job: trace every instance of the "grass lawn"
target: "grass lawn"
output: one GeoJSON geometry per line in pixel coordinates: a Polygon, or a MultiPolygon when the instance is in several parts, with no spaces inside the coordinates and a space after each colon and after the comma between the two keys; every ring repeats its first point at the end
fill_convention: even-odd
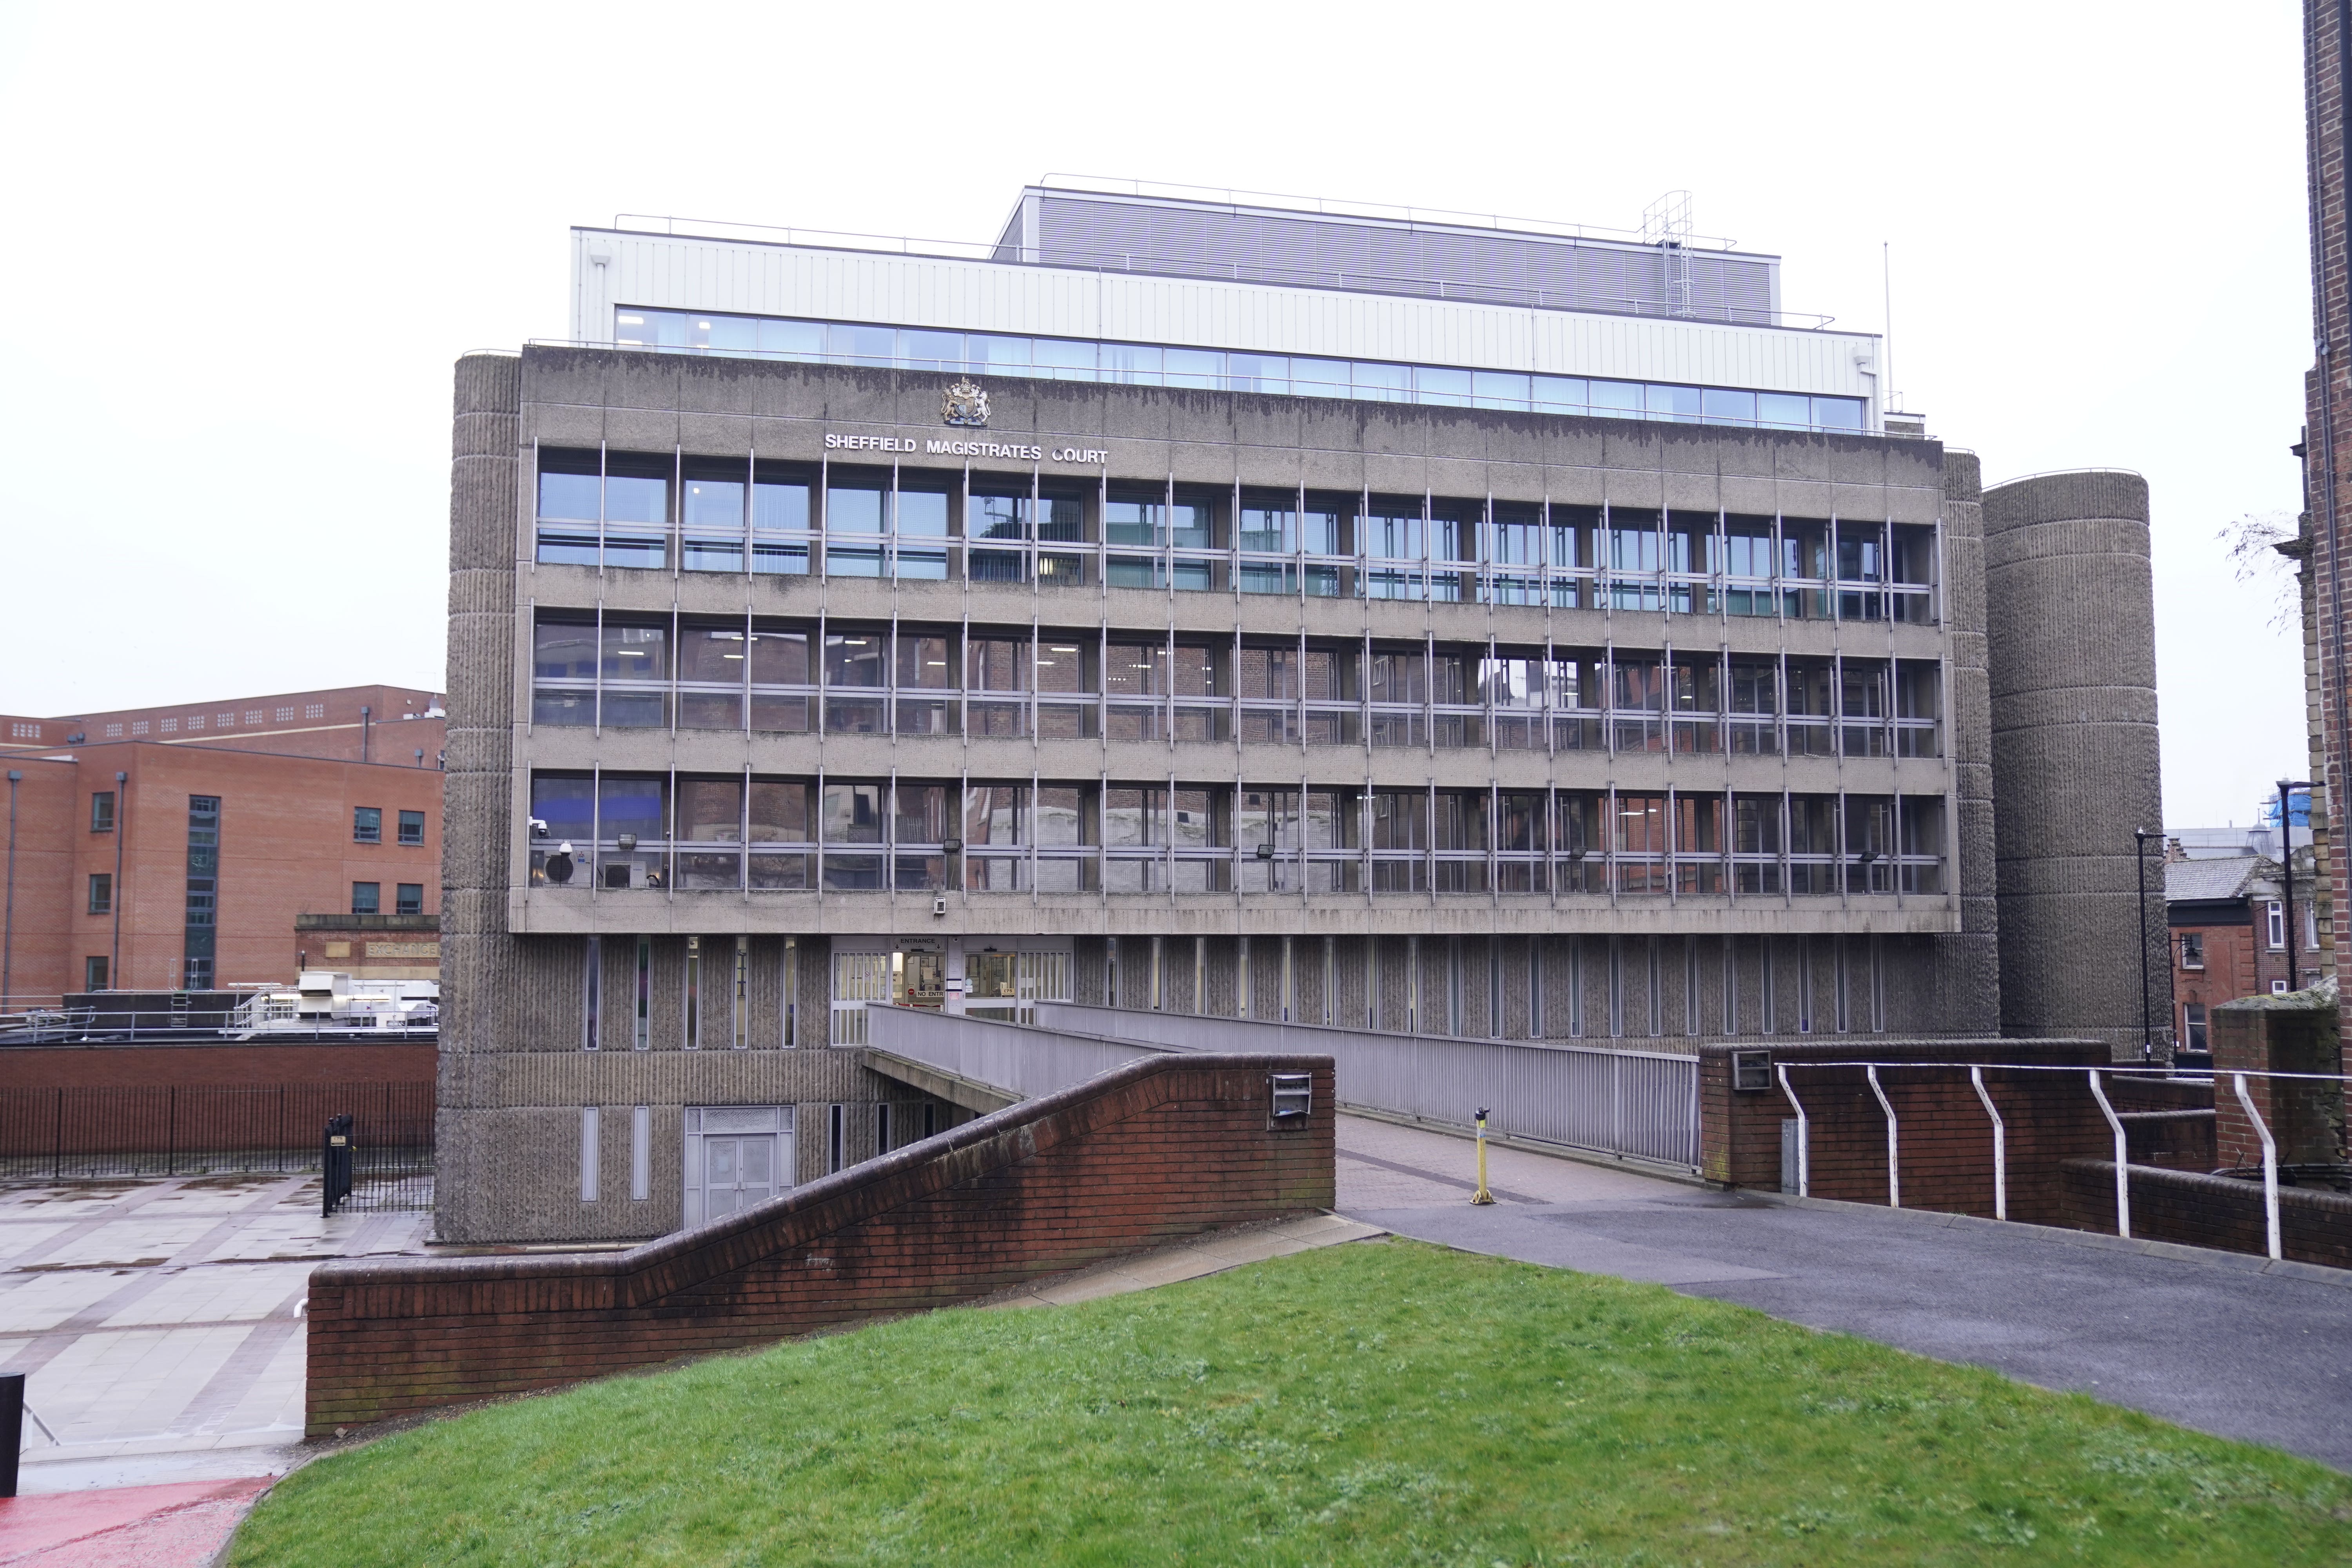
{"type": "Polygon", "coordinates": [[[1396,1242],[1341,1246],[1075,1309],[946,1312],[498,1406],[426,1426],[313,1464],[278,1487],[243,1527],[231,1561],[237,1565],[754,1563],[2352,1563],[2352,1478],[2274,1452],[2192,1434],[2136,1414],[1663,1289],[1396,1242]]]}

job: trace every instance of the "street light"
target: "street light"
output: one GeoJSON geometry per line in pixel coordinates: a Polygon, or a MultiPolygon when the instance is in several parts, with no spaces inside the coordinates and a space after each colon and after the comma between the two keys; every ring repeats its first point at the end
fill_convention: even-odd
{"type": "Polygon", "coordinates": [[[2138,889],[2138,917],[2140,942],[2140,987],[2143,1008],[2143,1061],[2153,1061],[2152,1016],[2147,972],[2148,964],[2145,870],[2145,850],[2149,830],[2137,826],[2134,830],[2138,889]]]}
{"type": "Polygon", "coordinates": [[[2308,781],[2278,781],[2281,816],[2284,932],[2289,991],[2300,990],[2296,959],[2296,926],[2294,912],[2292,854],[2292,791],[2298,788],[2308,790],[2314,787],[2308,781]]]}

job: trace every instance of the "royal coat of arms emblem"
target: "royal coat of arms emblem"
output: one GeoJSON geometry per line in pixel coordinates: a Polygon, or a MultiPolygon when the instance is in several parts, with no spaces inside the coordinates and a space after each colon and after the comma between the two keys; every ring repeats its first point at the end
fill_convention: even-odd
{"type": "Polygon", "coordinates": [[[944,423],[950,426],[981,427],[987,426],[989,415],[988,392],[968,378],[961,378],[945,388],[942,398],[941,416],[944,423]]]}

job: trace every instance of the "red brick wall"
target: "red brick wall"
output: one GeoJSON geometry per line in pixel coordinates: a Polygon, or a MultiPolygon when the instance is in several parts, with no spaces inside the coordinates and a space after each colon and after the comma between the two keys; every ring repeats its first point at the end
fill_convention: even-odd
{"type": "MultiPolygon", "coordinates": [[[[2259,997],[2231,1004],[2215,1011],[2213,1034],[2218,1164],[2224,1168],[2259,1165],[2262,1159],[2261,1139],[2237,1093],[2232,1074],[2329,1074],[2339,1061],[2336,1009],[2286,1005],[2288,999],[2259,997]]],[[[2247,1093],[2273,1140],[2279,1163],[2333,1163],[2344,1158],[2345,1090],[2336,1079],[2248,1076],[2247,1093]]]]}
{"type": "MultiPolygon", "coordinates": [[[[1835,1039],[1771,1047],[1775,1081],[1764,1093],[1731,1089],[1731,1053],[1755,1047],[1703,1046],[1700,1067],[1703,1175],[1729,1184],[1777,1190],[1780,1180],[1780,1123],[1796,1114],[1778,1086],[1778,1067],[1783,1062],[1808,1118],[1811,1196],[1881,1205],[1888,1201],[1886,1121],[1861,1068],[1815,1067],[1808,1063],[1871,1060],[1892,1065],[1879,1067],[1879,1082],[1896,1115],[1903,1206],[1990,1216],[1994,1211],[1991,1124],[1962,1064],[1988,1062],[2040,1066],[2106,1064],[2104,1045],[2070,1042],[1986,1040],[1899,1042],[1835,1039]]],[[[2014,1221],[2061,1224],[2060,1162],[2112,1149],[2112,1136],[2080,1073],[2027,1070],[1987,1066],[1984,1083],[2006,1123],[2008,1215],[2014,1221]]]]}
{"type": "Polygon", "coordinates": [[[310,1435],[488,1396],[561,1385],[622,1370],[973,1299],[1025,1280],[1209,1228],[1329,1207],[1335,1199],[1330,1059],[1239,1054],[1153,1057],[811,1184],[752,1212],[613,1255],[329,1263],[310,1276],[307,1427],[310,1435]],[[1269,1125],[1269,1072],[1312,1070],[1315,1110],[1303,1125],[1269,1125]]]}
{"type": "Polygon", "coordinates": [[[0,1050],[0,1085],[11,1089],[174,1086],[265,1087],[281,1084],[434,1083],[438,1052],[431,1041],[408,1042],[199,1045],[184,1044],[20,1047],[0,1050]]]}
{"type": "MultiPolygon", "coordinates": [[[[2263,1184],[2197,1173],[2150,1169],[2134,1164],[2129,1170],[2132,1237],[2266,1256],[2267,1225],[2263,1184]]],[[[2280,1191],[2282,1252],[2290,1259],[2352,1268],[2352,1198],[2329,1191],[2283,1186],[2280,1191]]],[[[2114,1164],[2108,1160],[2075,1160],[2063,1164],[2067,1226],[2112,1235],[2116,1229],[2114,1164]]]]}
{"type": "MultiPolygon", "coordinates": [[[[2305,473],[2308,510],[2313,520],[2312,567],[2316,602],[2332,907],[2340,921],[2352,905],[2346,851],[2352,844],[2352,693],[2347,690],[2347,618],[2352,605],[2352,541],[2343,537],[2352,518],[2352,271],[2347,270],[2347,173],[2341,11],[2325,0],[2306,0],[2304,8],[2307,132],[2306,166],[2312,223],[2315,333],[2326,353],[2305,379],[2305,473]]],[[[2352,1046],[2352,1028],[2342,1033],[2342,1045],[2352,1046]]],[[[2343,1070],[2352,1071],[2352,1056],[2345,1056],[2343,1070]]]]}
{"type": "Polygon", "coordinates": [[[223,800],[215,980],[218,984],[290,982],[297,961],[296,914],[347,911],[352,881],[377,881],[388,913],[401,882],[419,884],[427,913],[439,910],[442,775],[438,769],[366,764],[221,749],[143,743],[81,746],[68,762],[29,757],[9,763],[27,776],[19,787],[18,876],[11,987],[20,997],[51,998],[83,988],[84,958],[112,954],[115,917],[88,912],[87,877],[115,872],[116,834],[89,832],[90,795],[117,790],[121,853],[121,962],[110,981],[114,989],[172,989],[181,984],[184,949],[188,797],[210,794],[223,800]],[[373,805],[384,811],[382,844],[352,842],[352,809],[373,805]],[[422,846],[397,845],[397,812],[422,810],[426,826],[422,846]],[[112,775],[120,770],[131,777],[119,790],[112,775]]]}

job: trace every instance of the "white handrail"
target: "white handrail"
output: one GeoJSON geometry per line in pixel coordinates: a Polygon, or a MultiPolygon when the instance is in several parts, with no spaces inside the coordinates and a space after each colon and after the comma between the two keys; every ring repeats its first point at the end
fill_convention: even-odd
{"type": "Polygon", "coordinates": [[[1874,1063],[1866,1069],[1867,1079],[1886,1120],[1889,1189],[1889,1207],[1900,1209],[1900,1200],[1897,1126],[1897,1120],[1879,1080],[1874,1063]]]}
{"type": "Polygon", "coordinates": [[[2110,1104],[2101,1085],[2099,1069],[2088,1070],[2089,1087],[2112,1130],[2114,1143],[2118,1235],[2126,1239],[2130,1237],[2127,1149],[2125,1129],[2110,1104]]]}
{"type": "Polygon", "coordinates": [[[2275,1142],[2252,1100],[2247,1083],[2247,1073],[2233,1073],[2235,1093],[2262,1142],[2268,1256],[2274,1261],[2283,1258],[2275,1142]]]}
{"type": "Polygon", "coordinates": [[[1776,1064],[1782,1092],[1795,1110],[1798,1126],[1798,1196],[1809,1196],[1809,1119],[1803,1107],[1795,1095],[1788,1079],[1787,1063],[1776,1064]]]}
{"type": "Polygon", "coordinates": [[[1971,1066],[1970,1076],[1975,1090],[1992,1122],[1994,1156],[1993,1171],[1996,1219],[2006,1221],[2005,1143],[2005,1124],[1988,1092],[1981,1076],[1981,1068],[1971,1066]]]}

